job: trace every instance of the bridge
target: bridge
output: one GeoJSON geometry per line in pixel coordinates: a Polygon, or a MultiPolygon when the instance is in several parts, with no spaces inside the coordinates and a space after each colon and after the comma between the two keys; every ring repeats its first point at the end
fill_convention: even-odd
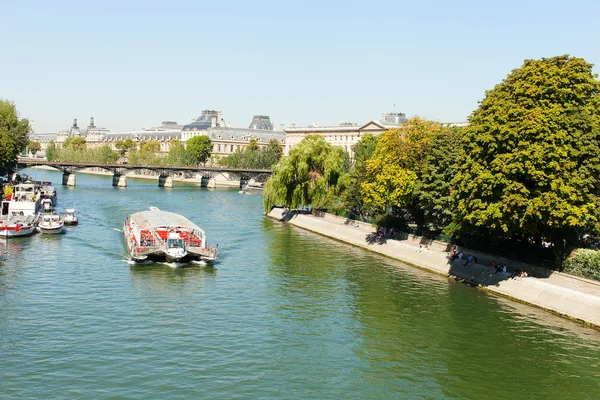
{"type": "Polygon", "coordinates": [[[126,175],[131,172],[157,177],[159,187],[173,187],[173,177],[193,179],[199,177],[201,187],[214,187],[219,186],[240,187],[248,180],[252,178],[262,182],[272,175],[271,169],[247,169],[216,166],[180,166],[158,165],[138,165],[123,163],[109,164],[82,162],[68,162],[50,161],[39,158],[18,158],[16,170],[41,166],[50,167],[63,172],[62,185],[76,186],[76,172],[90,169],[105,171],[113,175],[112,186],[127,187],[126,175]]]}

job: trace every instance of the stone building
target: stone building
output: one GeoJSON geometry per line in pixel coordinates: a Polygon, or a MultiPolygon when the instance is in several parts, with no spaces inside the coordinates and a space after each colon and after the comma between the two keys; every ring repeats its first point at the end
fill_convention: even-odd
{"type": "Polygon", "coordinates": [[[224,122],[221,111],[209,110],[204,110],[201,116],[193,122],[184,126],[182,130],[182,141],[185,142],[193,137],[203,135],[208,136],[213,144],[213,156],[223,157],[231,154],[239,150],[242,152],[252,139],[256,139],[258,145],[262,148],[268,145],[269,141],[273,139],[277,140],[283,148],[285,141],[285,133],[283,129],[277,130],[274,129],[269,117],[264,115],[255,115],[252,120],[248,128],[234,128],[224,122]]]}
{"type": "Polygon", "coordinates": [[[343,123],[333,126],[320,126],[317,124],[305,127],[299,127],[293,126],[285,129],[286,137],[285,141],[284,154],[287,155],[290,149],[301,141],[308,135],[318,134],[324,137],[326,141],[335,146],[339,146],[349,153],[350,157],[353,157],[352,146],[359,141],[364,134],[369,133],[375,136],[390,129],[395,129],[399,127],[401,123],[408,121],[404,113],[383,113],[380,121],[371,121],[361,125],[354,123],[343,123]]]}

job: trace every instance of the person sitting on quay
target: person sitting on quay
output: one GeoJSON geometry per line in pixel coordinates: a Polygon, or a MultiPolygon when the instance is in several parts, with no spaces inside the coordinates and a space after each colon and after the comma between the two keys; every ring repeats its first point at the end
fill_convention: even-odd
{"type": "Polygon", "coordinates": [[[467,260],[464,265],[465,266],[466,266],[470,263],[477,263],[477,261],[476,257],[472,255],[468,255],[467,260]]]}
{"type": "Polygon", "coordinates": [[[497,264],[495,260],[493,260],[489,268],[488,267],[488,271],[491,271],[495,269],[497,270],[498,265],[497,264]]]}

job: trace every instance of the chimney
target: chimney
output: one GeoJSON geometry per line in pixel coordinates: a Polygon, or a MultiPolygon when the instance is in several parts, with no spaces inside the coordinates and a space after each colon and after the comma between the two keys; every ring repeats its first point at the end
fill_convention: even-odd
{"type": "Polygon", "coordinates": [[[217,123],[217,118],[216,116],[212,116],[211,121],[211,127],[215,127],[217,123]]]}
{"type": "Polygon", "coordinates": [[[284,124],[280,124],[280,130],[283,131],[284,129],[284,124]]]}
{"type": "Polygon", "coordinates": [[[296,124],[294,123],[292,123],[291,126],[292,128],[296,128],[296,124]]]}

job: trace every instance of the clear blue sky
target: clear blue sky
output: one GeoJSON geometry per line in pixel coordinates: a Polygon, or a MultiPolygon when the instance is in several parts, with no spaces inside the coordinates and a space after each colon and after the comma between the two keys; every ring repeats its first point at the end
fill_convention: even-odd
{"type": "Polygon", "coordinates": [[[363,123],[393,110],[440,121],[464,121],[490,89],[526,59],[568,54],[583,58],[596,65],[595,72],[600,71],[600,1],[506,1],[498,2],[470,1],[283,1],[111,1],[34,1],[0,0],[0,12],[3,35],[0,63],[0,98],[13,99],[22,116],[34,121],[38,134],[68,127],[75,116],[84,124],[94,115],[97,125],[117,130],[156,126],[163,120],[189,121],[205,109],[220,109],[234,126],[248,126],[253,114],[268,114],[275,124],[336,124],[345,121],[363,123]]]}

